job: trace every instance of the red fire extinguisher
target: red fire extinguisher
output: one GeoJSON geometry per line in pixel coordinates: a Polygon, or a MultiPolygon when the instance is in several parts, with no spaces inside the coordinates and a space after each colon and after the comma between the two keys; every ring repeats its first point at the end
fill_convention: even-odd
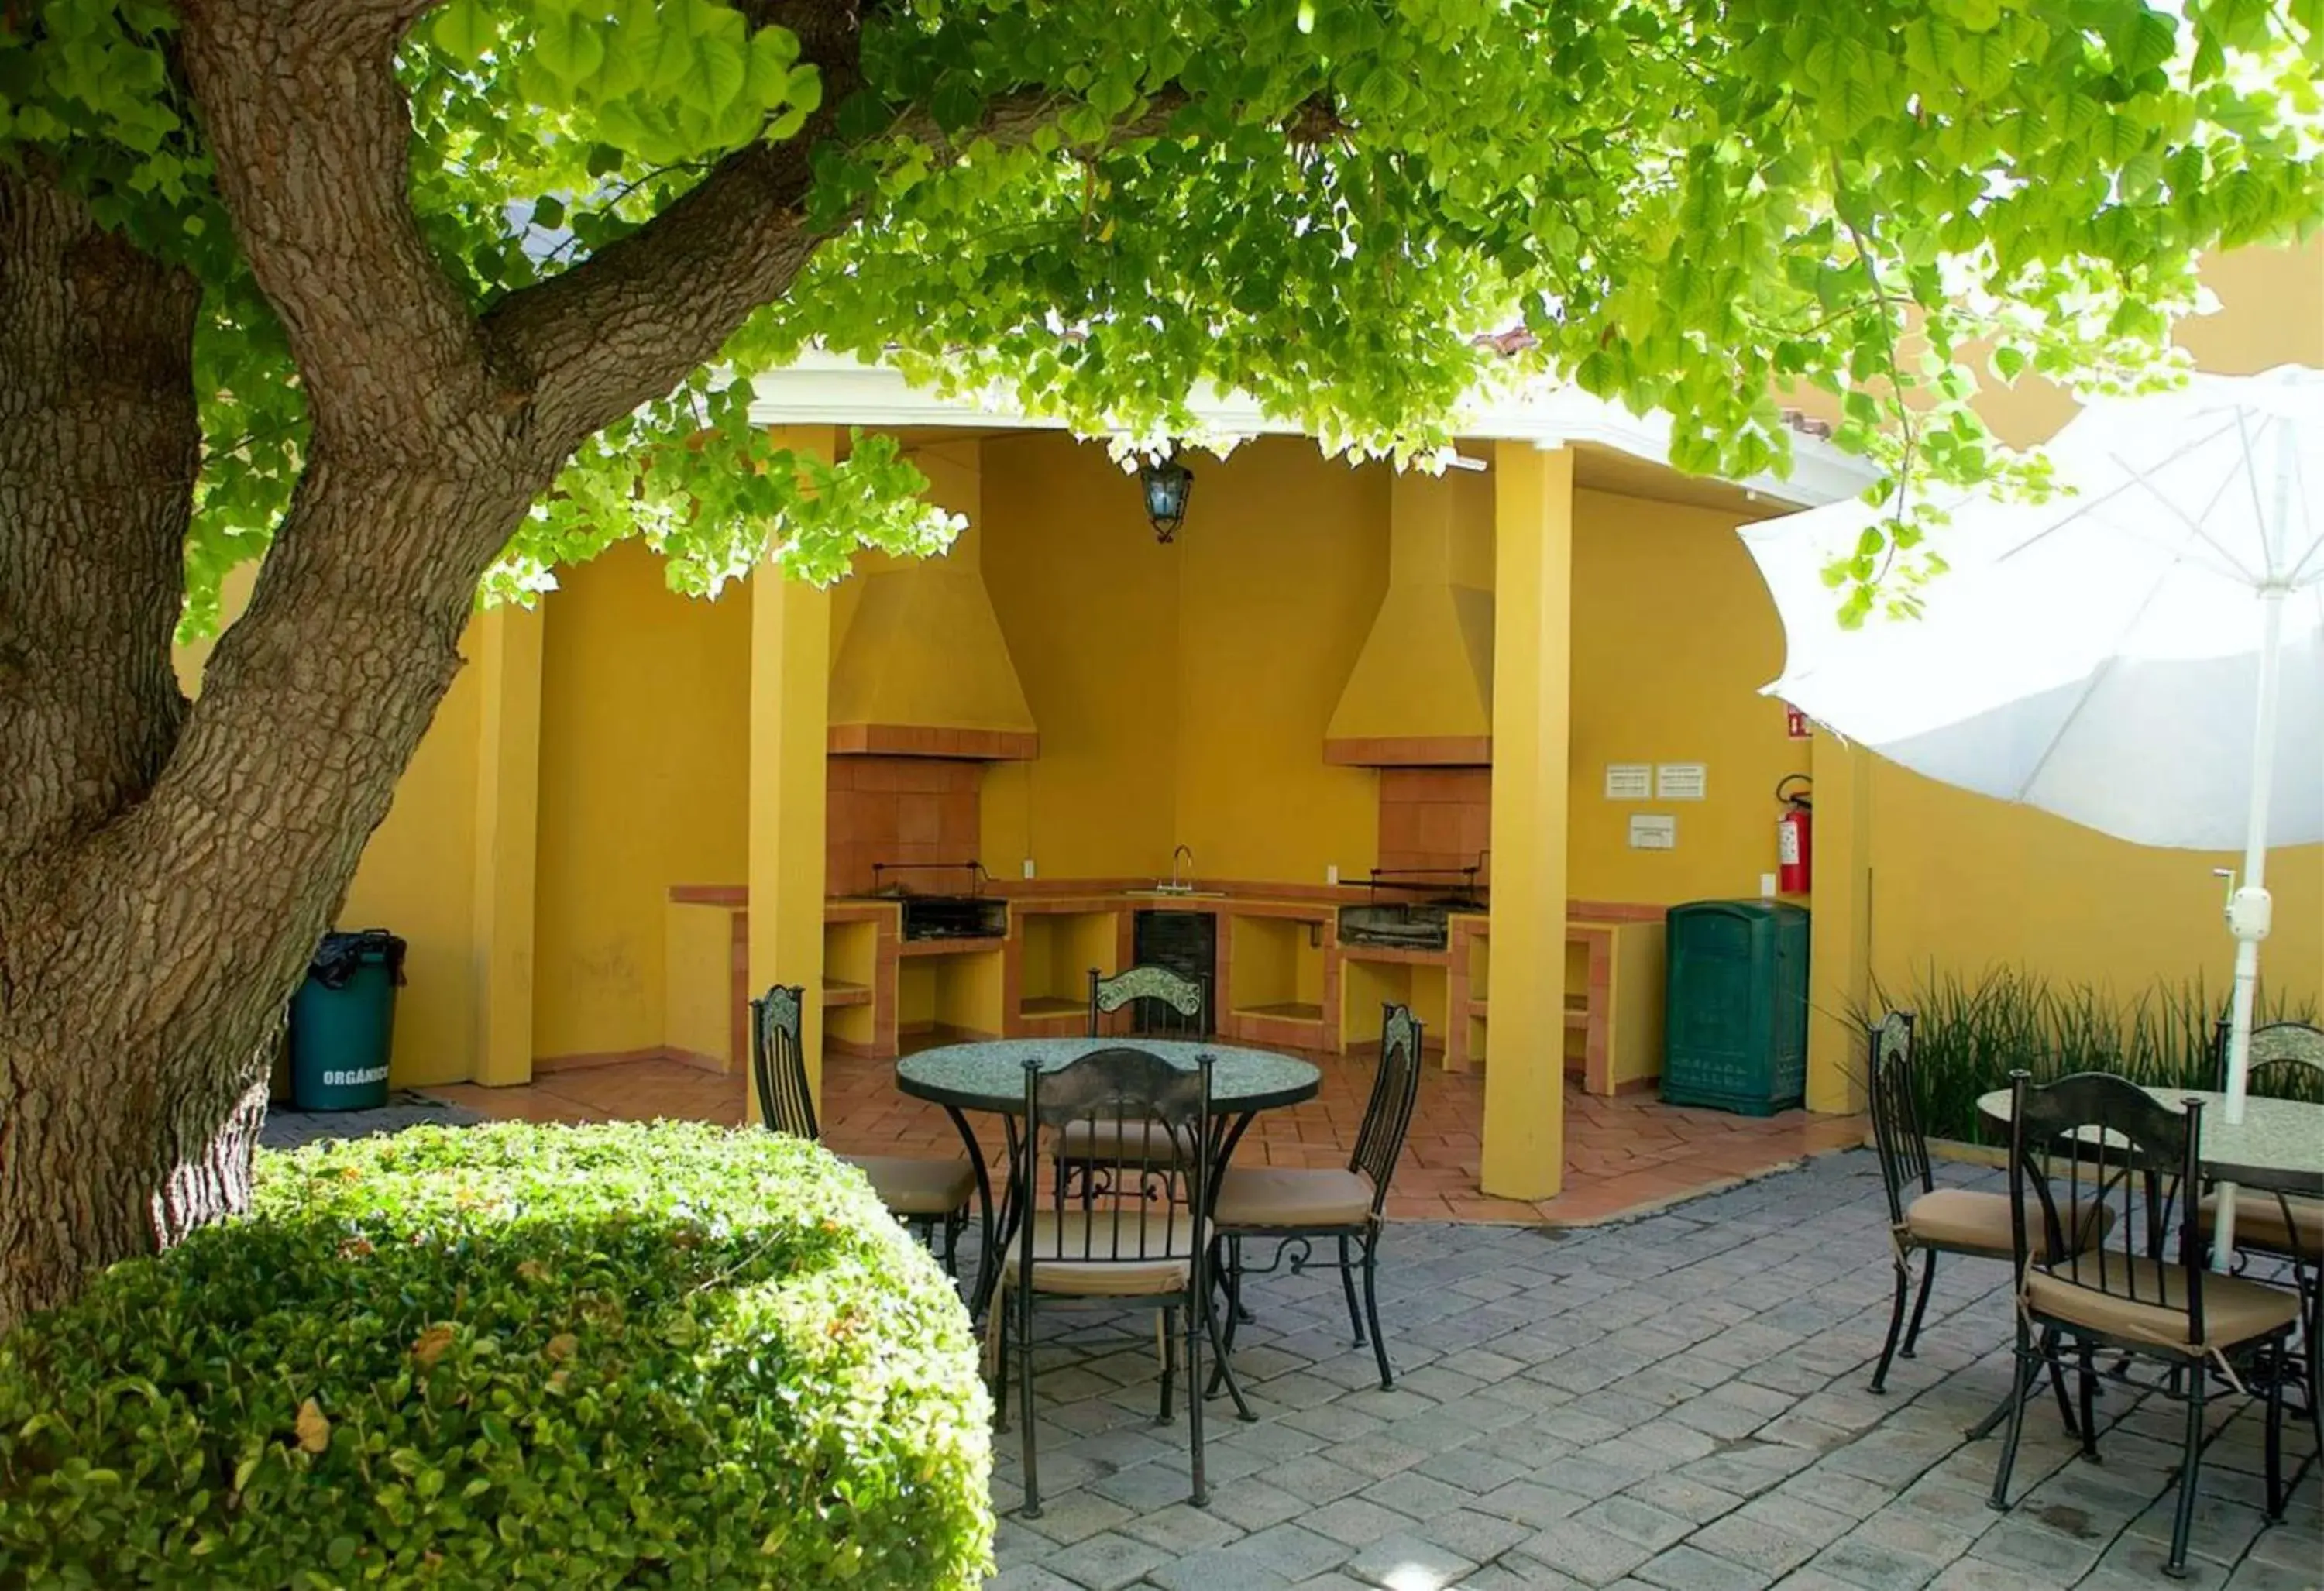
{"type": "Polygon", "coordinates": [[[1807,775],[1794,774],[1780,781],[1775,793],[1784,810],[1777,823],[1778,892],[1787,895],[1808,895],[1812,888],[1812,782],[1807,775]]]}

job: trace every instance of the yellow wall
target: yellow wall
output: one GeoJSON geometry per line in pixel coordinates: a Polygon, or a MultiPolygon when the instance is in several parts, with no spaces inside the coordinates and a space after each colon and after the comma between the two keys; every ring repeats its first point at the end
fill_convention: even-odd
{"type": "Polygon", "coordinates": [[[733,1066],[732,1023],[733,1013],[734,913],[731,907],[671,903],[664,910],[665,996],[661,1042],[673,1052],[727,1067],[733,1066]]]}
{"type": "Polygon", "coordinates": [[[1658,904],[1758,895],[1761,873],[1775,870],[1775,784],[1785,773],[1809,771],[1809,743],[1786,739],[1784,707],[1757,692],[1781,671],[1781,626],[1730,513],[1580,489],[1574,495],[1572,738],[1569,784],[1569,887],[1577,899],[1658,904]],[[1702,762],[1708,768],[1703,801],[1609,801],[1603,792],[1609,763],[1702,762]],[[1676,847],[1667,851],[1630,849],[1628,820],[1643,813],[1676,818],[1676,847]]]}
{"type": "MultiPolygon", "coordinates": [[[[2213,998],[2226,996],[2233,947],[2222,923],[2223,887],[2211,869],[2240,863],[2240,856],[2137,848],[2037,812],[1952,791],[1875,759],[1871,780],[1873,975],[1894,995],[1932,962],[1940,971],[1972,974],[1994,964],[2020,965],[2066,979],[2107,983],[2132,993],[2159,978],[2174,982],[2200,974],[2213,998]]],[[[2268,882],[2275,896],[2274,933],[2263,947],[2263,980],[2271,995],[2313,1002],[2324,994],[2324,846],[2273,851],[2268,882]]]]}
{"type": "Polygon", "coordinates": [[[736,585],[713,603],[669,592],[658,557],[630,542],[560,576],[561,588],[546,598],[541,713],[534,1050],[541,1057],[624,1052],[655,1047],[663,1041],[665,903],[671,884],[742,884],[746,880],[751,613],[748,587],[736,585]]]}
{"type": "Polygon", "coordinates": [[[1322,882],[1329,864],[1356,877],[1372,865],[1377,843],[1377,777],[1322,763],[1323,733],[1386,587],[1388,474],[1327,461],[1304,438],[1268,438],[1243,446],[1224,462],[1197,455],[1191,511],[1176,544],[1156,543],[1135,483],[1098,446],[1044,434],[983,443],[984,578],[1041,738],[1038,761],[991,768],[981,792],[984,860],[999,877],[1014,877],[1028,855],[1043,877],[1167,876],[1174,845],[1189,845],[1200,877],[1322,882]]]}
{"type": "MultiPolygon", "coordinates": [[[[1353,879],[1374,865],[1378,836],[1378,776],[1370,770],[1323,764],[1324,732],[1386,593],[1390,472],[1327,460],[1309,439],[1265,438],[1239,448],[1222,464],[1194,461],[1198,482],[1175,550],[1179,558],[1176,840],[1191,847],[1199,877],[1323,884],[1329,865],[1353,879]]],[[[1123,536],[1150,536],[1135,491],[1120,490],[1113,521],[1123,536]]]]}
{"type": "MultiPolygon", "coordinates": [[[[1038,762],[996,765],[987,772],[981,796],[982,860],[997,877],[1015,877],[1028,856],[1044,877],[1111,877],[1166,873],[1174,840],[1172,763],[1179,746],[1175,673],[1182,549],[1157,545],[1144,521],[1136,485],[1097,447],[1050,434],[988,439],[982,446],[983,567],[987,587],[1041,739],[1038,762]]],[[[1194,501],[1201,505],[1213,481],[1204,471],[1194,501]]],[[[1194,536],[1204,510],[1198,505],[1185,535],[1194,536]]]]}

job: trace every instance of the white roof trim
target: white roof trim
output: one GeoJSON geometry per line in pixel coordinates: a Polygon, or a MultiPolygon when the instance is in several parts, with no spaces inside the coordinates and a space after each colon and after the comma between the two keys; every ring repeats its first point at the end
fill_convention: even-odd
{"type": "MultiPolygon", "coordinates": [[[[1067,429],[1059,418],[1026,415],[1005,403],[945,398],[909,384],[895,368],[812,349],[789,365],[755,376],[751,418],[758,425],[846,425],[885,428],[1001,427],[1033,429],[1067,429]]],[[[1572,443],[1597,446],[1668,468],[1670,424],[1667,415],[1637,417],[1619,406],[1570,387],[1480,404],[1461,422],[1460,435],[1483,439],[1530,441],[1545,449],[1572,443]]],[[[1793,471],[1787,479],[1765,472],[1733,483],[1778,502],[1810,508],[1856,496],[1871,484],[1877,473],[1868,462],[1809,435],[1793,437],[1793,471]]],[[[1256,403],[1240,393],[1198,392],[1192,406],[1205,427],[1225,435],[1302,434],[1302,428],[1265,416],[1256,403]]]]}

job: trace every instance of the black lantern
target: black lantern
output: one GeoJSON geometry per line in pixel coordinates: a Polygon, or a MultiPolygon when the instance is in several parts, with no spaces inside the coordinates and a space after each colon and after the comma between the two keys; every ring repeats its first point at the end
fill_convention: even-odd
{"type": "Polygon", "coordinates": [[[1162,458],[1142,465],[1139,474],[1149,520],[1160,543],[1170,543],[1184,521],[1191,490],[1192,472],[1174,458],[1162,458]]]}

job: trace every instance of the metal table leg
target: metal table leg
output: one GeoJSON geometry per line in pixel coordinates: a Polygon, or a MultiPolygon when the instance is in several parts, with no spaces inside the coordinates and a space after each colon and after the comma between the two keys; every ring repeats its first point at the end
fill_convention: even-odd
{"type": "Polygon", "coordinates": [[[960,1108],[946,1104],[945,1111],[963,1140],[974,1172],[980,1228],[977,1281],[969,1303],[972,1321],[982,1321],[998,1272],[998,1231],[989,1174],[981,1145],[960,1108]]]}

